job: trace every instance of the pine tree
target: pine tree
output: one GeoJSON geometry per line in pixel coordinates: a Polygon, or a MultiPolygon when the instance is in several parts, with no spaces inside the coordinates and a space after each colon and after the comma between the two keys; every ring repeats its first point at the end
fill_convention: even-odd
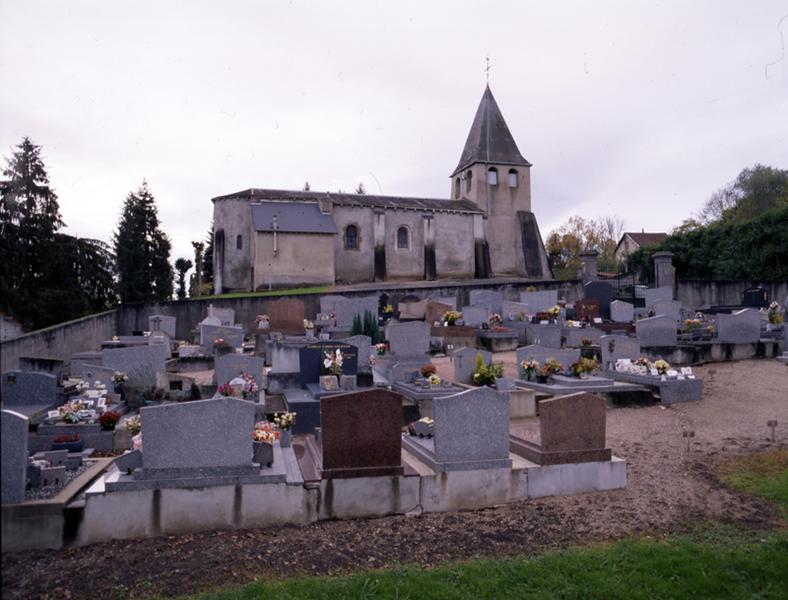
{"type": "Polygon", "coordinates": [[[303,187],[303,191],[310,191],[311,189],[310,185],[308,181],[306,181],[303,187]]]}
{"type": "Polygon", "coordinates": [[[189,297],[197,297],[203,295],[203,264],[205,248],[205,244],[202,242],[191,242],[195,252],[194,266],[195,270],[190,279],[189,292],[189,297]]]}
{"type": "Polygon", "coordinates": [[[175,262],[175,269],[177,272],[178,283],[177,296],[178,300],[184,300],[186,297],[186,283],[185,276],[187,271],[193,266],[190,260],[182,258],[178,258],[175,262]]]}
{"type": "Polygon", "coordinates": [[[12,315],[26,326],[39,326],[40,322],[49,320],[45,312],[47,308],[41,292],[47,285],[46,277],[47,267],[52,258],[56,232],[64,225],[60,213],[56,193],[49,187],[49,179],[41,155],[41,148],[25,137],[13,153],[2,173],[4,178],[0,183],[0,278],[3,288],[0,297],[0,308],[12,315]]]}
{"type": "Polygon", "coordinates": [[[160,229],[155,200],[148,188],[147,182],[143,181],[142,185],[134,192],[130,192],[125,201],[117,230],[113,237],[117,266],[119,295],[122,302],[159,302],[171,299],[173,291],[173,269],[169,262],[171,246],[169,239],[160,229]]]}
{"type": "Polygon", "coordinates": [[[203,258],[202,276],[203,284],[207,288],[206,292],[209,294],[213,286],[213,249],[214,245],[213,226],[213,221],[211,225],[206,242],[203,258]]]}

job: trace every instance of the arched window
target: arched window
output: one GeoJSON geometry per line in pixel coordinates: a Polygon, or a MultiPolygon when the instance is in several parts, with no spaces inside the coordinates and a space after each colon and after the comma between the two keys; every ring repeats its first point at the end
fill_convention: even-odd
{"type": "Polygon", "coordinates": [[[344,241],[345,249],[359,249],[359,233],[358,226],[350,224],[346,227],[345,232],[344,241]]]}
{"type": "Polygon", "coordinates": [[[513,188],[518,187],[518,173],[516,169],[509,169],[508,174],[508,187],[513,188]]]}
{"type": "Polygon", "coordinates": [[[466,193],[468,193],[471,191],[472,177],[472,173],[470,170],[466,172],[466,193]]]}
{"type": "Polygon", "coordinates": [[[239,250],[243,248],[243,240],[242,235],[237,235],[236,242],[236,246],[239,250]]]}
{"type": "Polygon", "coordinates": [[[498,173],[496,167],[490,167],[487,172],[487,181],[489,185],[494,186],[498,184],[498,173]]]}
{"type": "Polygon", "coordinates": [[[457,200],[460,196],[460,178],[459,176],[455,179],[454,194],[454,195],[457,200]]]}
{"type": "Polygon", "coordinates": [[[397,229],[396,246],[397,249],[410,249],[409,229],[405,226],[401,226],[397,229]]]}

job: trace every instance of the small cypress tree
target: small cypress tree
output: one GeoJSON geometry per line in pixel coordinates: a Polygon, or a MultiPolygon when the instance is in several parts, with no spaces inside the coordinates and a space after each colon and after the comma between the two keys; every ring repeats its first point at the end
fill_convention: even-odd
{"type": "Polygon", "coordinates": [[[363,333],[363,327],[362,323],[361,318],[357,313],[353,318],[351,330],[350,334],[351,336],[362,335],[363,333]]]}
{"type": "Polygon", "coordinates": [[[370,310],[365,310],[364,317],[363,333],[371,338],[371,343],[376,345],[380,340],[380,332],[376,316],[370,310]]]}

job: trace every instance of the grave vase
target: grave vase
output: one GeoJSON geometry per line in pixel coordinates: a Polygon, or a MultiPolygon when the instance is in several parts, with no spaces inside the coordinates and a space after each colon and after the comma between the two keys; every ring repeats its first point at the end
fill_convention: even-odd
{"type": "Polygon", "coordinates": [[[253,462],[258,464],[262,467],[270,467],[273,462],[273,447],[270,443],[258,441],[253,441],[253,462]]]}
{"type": "Polygon", "coordinates": [[[119,382],[121,383],[115,383],[114,386],[114,392],[120,396],[121,401],[125,401],[125,387],[123,382],[119,382]]]}
{"type": "Polygon", "coordinates": [[[534,377],[536,377],[536,382],[542,384],[546,384],[549,376],[538,374],[534,377]]]}
{"type": "Polygon", "coordinates": [[[280,446],[284,448],[291,447],[292,443],[292,434],[291,430],[287,429],[281,431],[280,442],[280,446]]]}
{"type": "Polygon", "coordinates": [[[315,337],[315,328],[305,329],[305,333],[307,337],[315,337]]]}

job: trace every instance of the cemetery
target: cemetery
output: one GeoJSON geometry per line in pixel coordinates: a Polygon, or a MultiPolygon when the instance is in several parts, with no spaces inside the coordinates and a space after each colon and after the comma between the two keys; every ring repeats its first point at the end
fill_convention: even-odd
{"type": "Polygon", "coordinates": [[[610,404],[646,405],[704,401],[704,381],[692,370],[700,364],[779,356],[785,347],[785,330],[774,316],[784,308],[774,302],[767,310],[750,307],[683,307],[668,288],[647,289],[641,306],[615,298],[611,284],[596,280],[584,286],[585,299],[560,298],[557,291],[470,290],[466,297],[392,296],[320,296],[318,311],[309,315],[302,299],[272,299],[250,325],[237,323],[233,309],[213,306],[178,339],[180,326],[173,315],[151,314],[147,330],[112,336],[93,350],[75,352],[68,361],[26,356],[16,369],[2,372],[3,426],[3,551],[88,545],[111,540],[166,536],[207,530],[265,528],[337,520],[477,509],[532,498],[620,489],[627,486],[627,456],[617,457],[606,444],[606,419],[610,404]]]}

